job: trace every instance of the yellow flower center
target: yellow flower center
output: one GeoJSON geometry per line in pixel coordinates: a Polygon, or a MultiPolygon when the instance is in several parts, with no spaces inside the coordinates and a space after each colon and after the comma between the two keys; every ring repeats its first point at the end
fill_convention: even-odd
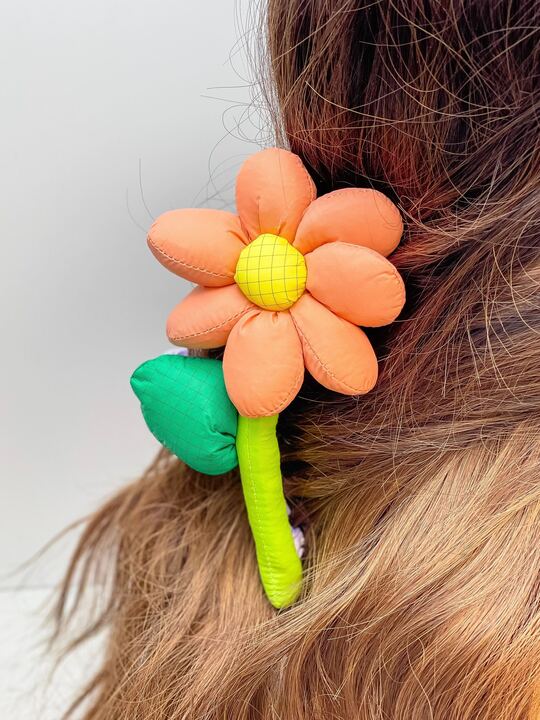
{"type": "Polygon", "coordinates": [[[246,297],[258,306],[268,310],[286,310],[298,300],[305,290],[307,275],[306,263],[302,254],[283,237],[268,233],[260,235],[241,251],[236,268],[234,279],[246,297]]]}

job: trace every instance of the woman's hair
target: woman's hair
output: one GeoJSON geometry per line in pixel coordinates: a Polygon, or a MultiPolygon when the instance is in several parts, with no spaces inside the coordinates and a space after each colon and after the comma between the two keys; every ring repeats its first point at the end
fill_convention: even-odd
{"type": "Polygon", "coordinates": [[[286,495],[306,529],[305,584],[301,601],[278,614],[263,596],[237,472],[215,478],[195,473],[163,450],[142,478],[123,489],[88,520],[64,582],[57,608],[58,634],[77,629],[76,644],[106,628],[105,656],[78,705],[85,720],[303,720],[524,720],[533,714],[535,687],[540,687],[540,367],[538,191],[537,7],[531,0],[269,0],[264,19],[267,60],[262,86],[273,114],[278,142],[300,155],[322,192],[349,185],[372,186],[388,194],[401,208],[407,232],[391,259],[406,279],[408,302],[399,320],[389,328],[369,333],[381,360],[379,385],[367,397],[351,398],[330,393],[308,378],[298,399],[280,416],[279,431],[286,495]],[[82,624],[81,611],[96,581],[107,600],[82,624]]]}

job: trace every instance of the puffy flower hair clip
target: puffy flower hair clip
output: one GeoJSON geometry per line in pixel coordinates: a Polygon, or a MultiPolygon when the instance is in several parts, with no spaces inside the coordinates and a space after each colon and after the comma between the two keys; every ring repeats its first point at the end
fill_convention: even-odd
{"type": "Polygon", "coordinates": [[[197,285],[168,317],[167,334],[172,343],[194,349],[224,348],[223,361],[166,354],[141,365],[132,376],[132,386],[140,400],[145,420],[158,439],[187,464],[203,473],[221,474],[238,465],[262,582],[268,599],[277,609],[295,602],[301,590],[302,564],[296,550],[283,493],[276,428],[279,413],[291,403],[302,385],[305,369],[327,389],[349,395],[360,395],[372,390],[377,380],[377,357],[362,327],[376,327],[392,323],[405,304],[404,284],[394,265],[386,258],[397,246],[403,231],[399,211],[385,195],[370,189],[351,188],[334,191],[316,199],[315,185],[299,157],[285,150],[270,148],[254,154],[241,166],[236,185],[237,214],[211,209],[183,209],[166,212],[154,222],[147,240],[155,257],[172,272],[197,285]]]}

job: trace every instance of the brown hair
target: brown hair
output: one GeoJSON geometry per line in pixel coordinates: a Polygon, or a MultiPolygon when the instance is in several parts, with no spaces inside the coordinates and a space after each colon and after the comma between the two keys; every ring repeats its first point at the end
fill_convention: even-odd
{"type": "Polygon", "coordinates": [[[406,236],[392,259],[407,280],[408,303],[398,323],[370,334],[381,359],[380,381],[374,392],[360,399],[336,396],[307,379],[300,396],[279,419],[286,494],[307,525],[306,581],[302,600],[284,612],[274,612],[262,594],[237,474],[216,478],[196,474],[163,451],[141,479],[127,487],[89,519],[70,566],[57,609],[58,633],[77,627],[76,643],[106,627],[109,636],[100,670],[83,695],[86,720],[274,719],[413,720],[523,720],[533,713],[535,687],[540,681],[540,390],[537,105],[537,5],[529,0],[382,0],[269,0],[265,23],[268,34],[266,96],[275,113],[277,139],[300,155],[315,177],[320,192],[348,185],[373,185],[397,201],[406,222],[406,236]],[[80,611],[88,586],[96,578],[106,586],[108,602],[81,627],[80,611]],[[67,593],[74,586],[75,606],[67,609],[67,593]]]}

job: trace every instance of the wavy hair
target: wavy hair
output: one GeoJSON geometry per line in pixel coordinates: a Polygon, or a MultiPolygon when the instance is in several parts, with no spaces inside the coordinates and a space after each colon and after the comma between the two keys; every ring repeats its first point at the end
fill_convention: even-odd
{"type": "Polygon", "coordinates": [[[108,635],[102,664],[74,706],[85,720],[489,720],[525,720],[535,716],[535,687],[540,686],[540,413],[538,125],[538,5],[530,0],[268,0],[262,20],[265,53],[261,79],[279,142],[300,155],[323,192],[348,185],[373,186],[390,195],[404,214],[407,234],[392,259],[406,279],[409,300],[398,323],[369,333],[382,361],[377,389],[361,399],[334,395],[307,379],[299,397],[279,418],[286,495],[307,529],[306,582],[301,600],[292,607],[276,613],[263,597],[237,473],[215,478],[195,473],[163,450],[144,476],[121,491],[88,519],[61,590],[56,612],[58,636],[75,632],[75,646],[105,628],[108,635]],[[103,584],[106,605],[91,613],[83,601],[96,578],[103,584]]]}

